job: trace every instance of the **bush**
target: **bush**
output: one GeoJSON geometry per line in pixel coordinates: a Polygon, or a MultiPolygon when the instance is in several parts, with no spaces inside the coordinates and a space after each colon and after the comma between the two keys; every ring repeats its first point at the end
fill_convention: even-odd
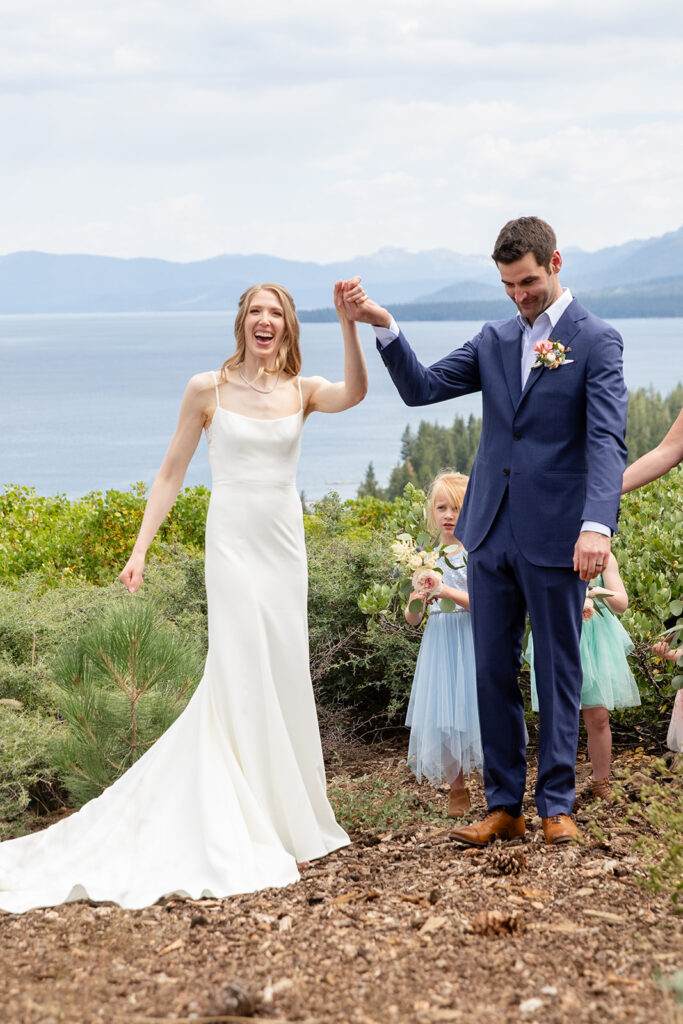
{"type": "Polygon", "coordinates": [[[162,618],[154,606],[139,599],[116,603],[101,620],[96,622],[55,659],[53,671],[59,691],[58,708],[67,725],[53,745],[52,758],[63,782],[78,806],[97,796],[131,766],[159,737],[183,710],[201,675],[203,655],[196,645],[182,638],[174,627],[162,618]]]}
{"type": "Polygon", "coordinates": [[[663,631],[663,621],[670,615],[670,602],[683,594],[683,469],[677,468],[661,479],[624,497],[619,534],[612,545],[629,599],[629,607],[620,619],[637,647],[630,661],[641,692],[642,707],[622,712],[615,716],[617,721],[649,730],[653,736],[664,738],[674,696],[668,671],[653,659],[650,649],[651,645],[663,631]]]}
{"type": "Polygon", "coordinates": [[[56,779],[49,755],[49,746],[56,729],[55,720],[21,711],[10,705],[0,702],[0,839],[4,840],[24,831],[23,815],[32,799],[39,797],[41,790],[52,788],[56,779]]]}
{"type": "MultiPolygon", "coordinates": [[[[72,502],[63,495],[42,498],[31,488],[15,486],[6,487],[0,497],[0,580],[12,581],[28,573],[38,574],[52,586],[73,578],[103,585],[115,579],[128,558],[141,523],[147,496],[145,485],[139,482],[128,492],[111,490],[104,493],[94,492],[72,502]]],[[[203,548],[205,522],[210,492],[202,486],[182,490],[161,529],[151,552],[159,557],[163,544],[181,544],[197,552],[203,548]]]]}
{"type": "Polygon", "coordinates": [[[384,580],[392,565],[388,544],[392,537],[381,535],[367,523],[368,516],[372,521],[377,505],[370,499],[342,504],[336,496],[328,496],[324,503],[318,503],[314,520],[309,520],[307,532],[309,575],[309,629],[312,675],[318,697],[325,704],[342,704],[356,709],[361,716],[370,717],[378,712],[389,719],[403,706],[411,685],[419,639],[407,629],[399,629],[385,623],[369,623],[358,607],[358,596],[373,583],[384,580]]]}
{"type": "MultiPolygon", "coordinates": [[[[54,712],[56,697],[48,666],[52,657],[66,645],[75,643],[79,635],[113,606],[133,600],[117,582],[104,587],[73,579],[54,587],[40,574],[23,575],[11,585],[0,586],[0,697],[18,699],[28,708],[54,712]]],[[[176,625],[183,635],[194,638],[200,646],[206,647],[206,597],[204,588],[203,557],[176,545],[162,545],[160,555],[165,561],[153,558],[147,568],[142,594],[155,602],[163,616],[176,625]]]]}
{"type": "Polygon", "coordinates": [[[640,818],[650,826],[648,833],[639,839],[637,845],[645,852],[648,862],[648,884],[656,892],[668,892],[678,911],[682,911],[681,900],[683,896],[683,759],[677,758],[670,769],[664,761],[656,761],[653,766],[654,774],[650,782],[642,788],[636,806],[626,816],[627,821],[640,818]]]}

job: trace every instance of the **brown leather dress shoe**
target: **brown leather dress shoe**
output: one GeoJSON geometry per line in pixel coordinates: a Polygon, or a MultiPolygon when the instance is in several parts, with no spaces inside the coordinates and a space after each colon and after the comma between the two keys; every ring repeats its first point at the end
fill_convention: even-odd
{"type": "Polygon", "coordinates": [[[543,817],[541,820],[545,839],[547,844],[559,844],[566,843],[580,836],[579,830],[570,817],[564,814],[557,814],[549,817],[543,817]]]}
{"type": "Polygon", "coordinates": [[[449,791],[447,814],[447,818],[459,818],[466,814],[469,810],[471,805],[469,793],[466,787],[449,791]]]}
{"type": "Polygon", "coordinates": [[[520,837],[525,834],[525,821],[523,816],[515,817],[500,809],[490,813],[480,822],[474,825],[462,826],[453,830],[453,838],[464,844],[474,846],[483,846],[495,839],[508,839],[520,837]]]}

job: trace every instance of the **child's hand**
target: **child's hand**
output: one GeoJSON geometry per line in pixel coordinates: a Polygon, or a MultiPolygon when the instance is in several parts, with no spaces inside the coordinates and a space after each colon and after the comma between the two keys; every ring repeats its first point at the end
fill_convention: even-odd
{"type": "Polygon", "coordinates": [[[671,648],[668,640],[662,640],[652,645],[651,649],[654,654],[667,660],[675,661],[683,652],[683,648],[671,648]]]}
{"type": "Polygon", "coordinates": [[[591,597],[586,597],[583,608],[582,618],[585,623],[590,620],[594,613],[594,603],[591,597]]]}

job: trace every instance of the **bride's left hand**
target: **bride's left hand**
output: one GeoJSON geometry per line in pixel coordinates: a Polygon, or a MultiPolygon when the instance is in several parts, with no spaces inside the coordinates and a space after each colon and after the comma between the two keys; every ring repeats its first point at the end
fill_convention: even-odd
{"type": "Polygon", "coordinates": [[[129,592],[134,593],[142,583],[145,564],[145,556],[135,552],[133,552],[121,573],[120,572],[119,578],[129,592]]]}

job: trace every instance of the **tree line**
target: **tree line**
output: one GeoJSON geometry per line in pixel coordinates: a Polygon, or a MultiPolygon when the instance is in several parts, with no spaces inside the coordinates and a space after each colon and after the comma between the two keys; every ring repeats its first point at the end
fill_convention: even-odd
{"type": "MultiPolygon", "coordinates": [[[[425,490],[440,470],[447,468],[469,475],[478,446],[481,432],[481,418],[470,415],[466,422],[462,416],[456,416],[451,427],[421,421],[415,433],[408,425],[401,436],[400,462],[391,470],[387,487],[382,487],[376,476],[373,463],[369,463],[365,477],[358,489],[358,497],[369,496],[391,501],[401,496],[407,482],[425,490]]],[[[662,396],[651,388],[640,388],[629,393],[628,417],[626,438],[629,464],[657,445],[664,436],[683,406],[683,384],[679,383],[668,395],[662,396]]]]}

